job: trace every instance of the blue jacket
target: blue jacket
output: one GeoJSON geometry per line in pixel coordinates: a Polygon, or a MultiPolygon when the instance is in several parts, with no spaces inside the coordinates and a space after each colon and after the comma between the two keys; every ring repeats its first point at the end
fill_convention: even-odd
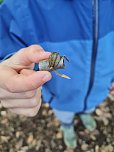
{"type": "Polygon", "coordinates": [[[8,55],[20,49],[20,48],[28,46],[32,44],[38,44],[42,46],[46,51],[58,51],[61,55],[65,55],[71,61],[68,63],[66,63],[66,68],[63,70],[59,70],[60,73],[63,73],[71,77],[71,80],[64,79],[56,75],[52,72],[53,77],[52,80],[43,86],[43,94],[45,101],[50,103],[51,107],[61,110],[67,111],[80,112],[85,110],[99,105],[106,97],[108,95],[110,86],[114,79],[114,13],[114,0],[5,0],[5,2],[1,5],[0,10],[0,60],[4,59],[8,55]]]}

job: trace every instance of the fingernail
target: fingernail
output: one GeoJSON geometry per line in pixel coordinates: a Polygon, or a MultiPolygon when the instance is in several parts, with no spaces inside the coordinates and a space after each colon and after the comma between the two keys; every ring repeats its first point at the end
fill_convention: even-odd
{"type": "Polygon", "coordinates": [[[50,76],[47,74],[45,74],[42,78],[43,81],[45,82],[49,80],[50,80],[50,76]]]}

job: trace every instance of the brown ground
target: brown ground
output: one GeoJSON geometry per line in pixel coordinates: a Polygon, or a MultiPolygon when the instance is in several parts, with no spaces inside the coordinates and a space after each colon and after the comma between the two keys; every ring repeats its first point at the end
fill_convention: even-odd
{"type": "MultiPolygon", "coordinates": [[[[36,117],[32,118],[21,117],[10,113],[5,110],[4,108],[0,108],[0,152],[72,152],[72,150],[66,149],[66,148],[62,140],[62,134],[60,131],[60,125],[58,121],[54,116],[52,111],[48,106],[43,104],[38,115],[36,117]]],[[[114,101],[106,100],[101,106],[97,108],[95,113],[93,115],[97,122],[98,127],[97,128],[93,133],[89,133],[83,126],[78,116],[76,116],[75,121],[75,127],[78,137],[78,145],[77,149],[73,150],[76,152],[114,152],[114,101]]]]}

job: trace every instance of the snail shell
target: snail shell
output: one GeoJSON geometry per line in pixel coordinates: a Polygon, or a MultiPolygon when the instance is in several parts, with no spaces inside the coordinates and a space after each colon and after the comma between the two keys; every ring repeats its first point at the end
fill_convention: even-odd
{"type": "Polygon", "coordinates": [[[51,71],[59,69],[64,69],[65,65],[64,64],[64,56],[60,56],[58,52],[53,52],[53,54],[52,52],[49,58],[50,59],[44,60],[39,62],[39,70],[42,71],[51,71]]]}

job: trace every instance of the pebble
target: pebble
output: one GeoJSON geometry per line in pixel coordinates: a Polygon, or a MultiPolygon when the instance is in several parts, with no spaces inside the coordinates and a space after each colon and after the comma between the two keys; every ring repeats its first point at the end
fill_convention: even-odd
{"type": "Polygon", "coordinates": [[[78,125],[79,121],[80,120],[76,119],[75,118],[74,123],[75,126],[78,125]]]}
{"type": "Polygon", "coordinates": [[[97,144],[95,147],[95,152],[99,152],[99,146],[97,144]]]}
{"type": "Polygon", "coordinates": [[[114,151],[114,147],[111,145],[109,145],[107,146],[104,145],[100,147],[100,152],[114,152],[113,149],[114,151]]]}
{"type": "Polygon", "coordinates": [[[42,105],[44,106],[42,107],[49,108],[49,104],[47,103],[42,105]]]}
{"type": "Polygon", "coordinates": [[[104,116],[107,118],[112,119],[112,114],[110,113],[104,113],[104,116]]]}
{"type": "Polygon", "coordinates": [[[1,111],[1,116],[6,116],[7,114],[7,112],[5,111],[1,111]]]}
{"type": "Polygon", "coordinates": [[[58,127],[60,125],[60,121],[59,123],[58,119],[55,118],[53,121],[54,126],[58,127]]]}
{"type": "Polygon", "coordinates": [[[114,147],[112,145],[108,145],[108,148],[109,152],[114,152],[114,147]]]}
{"type": "Polygon", "coordinates": [[[43,116],[47,116],[48,112],[47,114],[47,110],[43,110],[42,113],[43,116]]]}
{"type": "Polygon", "coordinates": [[[23,150],[24,152],[28,152],[26,151],[30,148],[28,146],[24,146],[20,148],[22,149],[20,150],[23,150]]]}
{"type": "Polygon", "coordinates": [[[105,102],[102,103],[100,107],[100,108],[104,108],[102,109],[106,108],[107,104],[106,100],[105,102]]]}
{"type": "Polygon", "coordinates": [[[37,144],[37,140],[35,139],[34,138],[32,142],[32,146],[38,145],[37,144]]]}
{"type": "Polygon", "coordinates": [[[4,142],[9,142],[7,141],[11,138],[8,136],[0,136],[1,141],[4,142]]]}
{"type": "Polygon", "coordinates": [[[103,112],[99,109],[97,107],[96,112],[96,114],[99,116],[103,115],[103,112]]]}
{"type": "Polygon", "coordinates": [[[8,119],[7,118],[5,119],[4,117],[3,121],[2,119],[0,123],[3,124],[8,125],[8,119]]]}
{"type": "Polygon", "coordinates": [[[78,133],[82,136],[86,136],[84,135],[88,133],[85,133],[87,132],[81,131],[78,133]]]}
{"type": "Polygon", "coordinates": [[[46,147],[45,152],[51,152],[51,150],[47,148],[46,147]]]}
{"type": "Polygon", "coordinates": [[[31,133],[27,139],[27,144],[31,144],[33,141],[33,135],[31,133]]]}
{"type": "Polygon", "coordinates": [[[9,151],[10,152],[14,152],[14,149],[11,148],[9,151]]]}
{"type": "Polygon", "coordinates": [[[108,106],[104,108],[103,111],[108,113],[110,110],[108,106]]]}
{"type": "Polygon", "coordinates": [[[113,147],[114,145],[114,140],[112,143],[113,147]]]}
{"type": "Polygon", "coordinates": [[[15,146],[17,150],[21,148],[19,147],[22,147],[23,143],[23,139],[21,138],[16,144],[15,146]]]}
{"type": "Polygon", "coordinates": [[[82,150],[87,151],[88,147],[88,144],[83,144],[81,147],[82,150]]]}
{"type": "Polygon", "coordinates": [[[99,130],[96,129],[93,133],[95,134],[93,135],[99,135],[100,134],[99,130]]]}
{"type": "Polygon", "coordinates": [[[109,99],[112,101],[114,101],[114,95],[109,95],[109,99]]]}
{"type": "Polygon", "coordinates": [[[49,110],[48,113],[49,116],[53,114],[53,110],[49,110]]]}
{"type": "Polygon", "coordinates": [[[0,109],[2,109],[2,104],[0,102],[0,109]]]}
{"type": "Polygon", "coordinates": [[[90,135],[90,138],[95,141],[96,139],[97,138],[93,135],[90,135]]]}
{"type": "Polygon", "coordinates": [[[37,140],[37,141],[35,148],[37,152],[40,148],[42,140],[41,142],[41,140],[37,140]]]}
{"type": "Polygon", "coordinates": [[[56,135],[56,137],[57,139],[61,139],[62,137],[62,132],[58,132],[56,135]]]}
{"type": "Polygon", "coordinates": [[[102,119],[105,126],[107,126],[109,124],[109,120],[107,118],[103,117],[102,119]]]}
{"type": "Polygon", "coordinates": [[[75,152],[73,151],[75,150],[68,148],[63,152],[75,152]]]}
{"type": "Polygon", "coordinates": [[[19,138],[22,133],[19,131],[17,131],[16,134],[16,138],[19,138]]]}
{"type": "Polygon", "coordinates": [[[107,138],[106,140],[109,144],[110,142],[110,138],[107,138]]]}

